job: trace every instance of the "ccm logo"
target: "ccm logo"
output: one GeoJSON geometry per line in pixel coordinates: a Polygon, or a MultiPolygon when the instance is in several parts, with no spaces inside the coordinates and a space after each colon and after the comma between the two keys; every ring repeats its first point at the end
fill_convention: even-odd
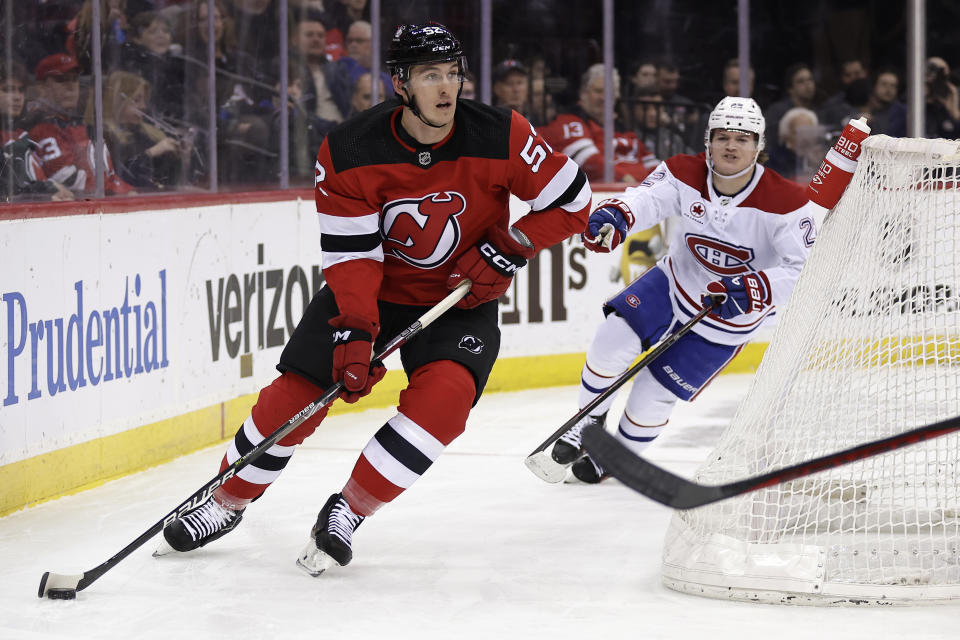
{"type": "Polygon", "coordinates": [[[505,258],[498,250],[485,241],[480,248],[481,253],[488,258],[492,265],[499,269],[503,274],[512,274],[517,272],[519,267],[505,258]]]}

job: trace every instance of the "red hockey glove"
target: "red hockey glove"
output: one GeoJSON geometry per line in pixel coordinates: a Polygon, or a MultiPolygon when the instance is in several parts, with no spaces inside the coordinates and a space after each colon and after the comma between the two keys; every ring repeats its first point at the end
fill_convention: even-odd
{"type": "Polygon", "coordinates": [[[464,253],[457,261],[447,280],[447,288],[454,289],[465,278],[471,279],[472,285],[469,292],[456,306],[460,308],[472,308],[489,301],[497,299],[507,291],[515,273],[526,264],[528,259],[533,257],[536,251],[529,239],[521,232],[515,229],[508,231],[496,227],[488,230],[486,238],[464,253]]]}
{"type": "Polygon", "coordinates": [[[719,281],[708,283],[707,288],[708,294],[704,294],[701,298],[704,305],[709,305],[714,303],[712,296],[720,297],[719,305],[713,313],[727,320],[739,315],[761,310],[770,304],[770,289],[768,280],[763,271],[759,272],[750,272],[734,277],[723,277],[719,281]]]}
{"type": "Polygon", "coordinates": [[[582,239],[585,247],[592,251],[600,253],[608,253],[612,251],[623,241],[635,221],[631,213],[613,204],[607,204],[598,208],[589,216],[586,228],[582,234],[582,239]]]}
{"type": "Polygon", "coordinates": [[[332,328],[333,354],[332,377],[334,382],[343,381],[343,390],[339,396],[349,403],[353,403],[369,393],[374,385],[384,377],[386,369],[381,361],[371,361],[373,343],[379,330],[376,324],[358,316],[340,314],[328,321],[332,328]]]}

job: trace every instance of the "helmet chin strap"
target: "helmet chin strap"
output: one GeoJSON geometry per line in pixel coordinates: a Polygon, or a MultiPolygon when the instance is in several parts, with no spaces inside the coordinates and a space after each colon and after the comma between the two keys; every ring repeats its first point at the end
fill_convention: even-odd
{"type": "Polygon", "coordinates": [[[446,125],[439,125],[431,122],[425,118],[417,106],[415,97],[411,96],[406,85],[405,84],[402,88],[407,100],[403,104],[410,109],[412,113],[426,125],[433,128],[442,128],[446,125]]]}
{"type": "Polygon", "coordinates": [[[740,177],[753,170],[757,162],[758,156],[759,158],[760,148],[756,152],[752,162],[744,169],[736,173],[729,175],[721,174],[715,169],[712,157],[709,150],[709,145],[706,150],[707,162],[708,167],[713,174],[721,178],[732,179],[740,177]]]}

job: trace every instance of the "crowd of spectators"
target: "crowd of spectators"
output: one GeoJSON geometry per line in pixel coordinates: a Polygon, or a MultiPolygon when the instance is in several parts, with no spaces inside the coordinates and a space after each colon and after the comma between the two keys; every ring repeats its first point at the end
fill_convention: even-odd
{"type": "MultiPolygon", "coordinates": [[[[90,196],[96,188],[96,165],[103,165],[107,195],[207,188],[214,179],[225,189],[277,184],[283,111],[287,113],[288,130],[290,184],[311,184],[316,150],[331,128],[372,105],[375,86],[379,101],[393,97],[393,81],[382,67],[377,79],[372,78],[372,29],[366,0],[289,0],[287,65],[281,70],[277,0],[214,0],[212,22],[214,69],[209,68],[208,0],[50,0],[42,21],[23,13],[12,60],[0,60],[0,111],[5,160],[0,179],[5,196],[61,199],[90,196]],[[105,149],[99,163],[93,154],[95,99],[93,87],[94,2],[98,2],[102,81],[101,108],[105,149]],[[281,73],[286,73],[288,100],[281,100],[281,73]],[[215,139],[211,140],[211,114],[215,122],[215,139]]],[[[779,85],[781,96],[760,101],[767,119],[766,141],[771,165],[788,177],[803,181],[849,117],[866,116],[875,133],[906,136],[906,111],[901,73],[888,67],[871,70],[863,60],[850,59],[838,66],[839,90],[827,96],[819,88],[814,67],[801,61],[787,68],[781,80],[766,79],[764,86],[779,85]]],[[[614,180],[641,181],[659,161],[678,153],[697,153],[702,150],[705,119],[715,101],[740,92],[741,67],[735,58],[726,62],[719,79],[685,78],[680,67],[668,57],[644,57],[622,66],[625,83],[614,69],[614,180]],[[682,87],[717,87],[688,98],[682,87]]],[[[578,71],[579,77],[557,78],[543,52],[526,57],[514,55],[494,61],[491,79],[494,105],[522,112],[549,142],[579,162],[592,180],[603,180],[604,69],[596,63],[578,71]]],[[[928,60],[926,83],[926,136],[956,138],[960,133],[958,90],[947,61],[934,56],[928,60]]],[[[468,71],[461,97],[477,98],[475,77],[468,71]]],[[[756,77],[751,67],[747,85],[752,96],[756,77]]]]}
{"type": "MultiPolygon", "coordinates": [[[[208,187],[215,165],[217,183],[227,189],[276,184],[279,175],[280,129],[284,109],[289,116],[290,179],[293,184],[312,183],[315,153],[327,132],[348,117],[372,105],[372,43],[367,0],[288,0],[287,102],[281,97],[280,27],[276,0],[213,0],[212,32],[214,67],[209,66],[208,0],[54,0],[44,7],[26,2],[15,10],[16,31],[5,26],[4,40],[13,39],[13,59],[0,59],[0,103],[5,161],[1,187],[6,197],[66,199],[93,195],[97,184],[93,138],[96,96],[93,87],[95,9],[99,9],[100,63],[102,86],[100,99],[104,140],[105,193],[110,194],[145,193],[208,187]],[[216,139],[211,141],[211,112],[215,120],[216,139]],[[214,145],[218,163],[207,156],[214,145]],[[215,103],[210,104],[211,70],[215,103]]],[[[382,70],[377,84],[379,101],[394,94],[390,76],[382,70]]]]}
{"type": "MultiPolygon", "coordinates": [[[[761,102],[766,120],[767,164],[789,179],[804,183],[814,174],[826,152],[850,119],[865,117],[873,133],[899,137],[907,136],[907,109],[901,98],[905,92],[898,70],[885,66],[871,72],[862,60],[846,60],[839,67],[840,90],[827,97],[819,90],[814,69],[803,61],[789,66],[784,72],[777,99],[761,102]]],[[[615,125],[615,180],[632,181],[643,175],[644,168],[678,153],[697,153],[702,150],[705,119],[711,108],[721,97],[740,95],[740,65],[736,58],[726,61],[718,85],[723,92],[699,102],[679,93],[682,79],[675,63],[642,58],[632,64],[625,96],[621,97],[618,75],[614,74],[618,119],[615,125]],[[639,155],[624,153],[624,142],[634,135],[639,139],[639,155]]],[[[603,172],[596,166],[603,152],[603,116],[591,111],[590,85],[597,76],[584,74],[577,103],[559,108],[560,113],[544,128],[544,136],[579,162],[591,179],[599,179],[603,172]],[[593,144],[575,141],[581,129],[593,144]]],[[[957,85],[948,63],[938,56],[927,60],[925,83],[925,138],[960,138],[960,109],[957,85]]],[[[747,95],[754,98],[755,72],[748,69],[747,95]]],[[[595,99],[602,102],[602,79],[593,87],[595,99]]],[[[528,113],[533,121],[538,114],[528,113]]]]}

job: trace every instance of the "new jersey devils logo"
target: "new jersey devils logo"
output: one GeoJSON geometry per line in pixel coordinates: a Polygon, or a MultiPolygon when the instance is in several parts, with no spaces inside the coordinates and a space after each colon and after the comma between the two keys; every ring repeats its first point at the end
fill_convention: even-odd
{"type": "Polygon", "coordinates": [[[731,245],[714,238],[688,234],[685,239],[688,248],[697,261],[710,271],[723,276],[732,276],[755,270],[749,265],[754,256],[753,248],[731,245]]]}
{"type": "Polygon", "coordinates": [[[436,267],[448,259],[458,245],[461,234],[457,216],[465,210],[466,200],[460,193],[450,191],[430,194],[418,199],[414,198],[395,200],[383,206],[381,222],[384,250],[412,265],[424,269],[436,267]]]}
{"type": "Polygon", "coordinates": [[[463,336],[459,344],[459,347],[475,354],[479,354],[483,351],[484,345],[483,341],[475,336],[467,334],[463,336]]]}

